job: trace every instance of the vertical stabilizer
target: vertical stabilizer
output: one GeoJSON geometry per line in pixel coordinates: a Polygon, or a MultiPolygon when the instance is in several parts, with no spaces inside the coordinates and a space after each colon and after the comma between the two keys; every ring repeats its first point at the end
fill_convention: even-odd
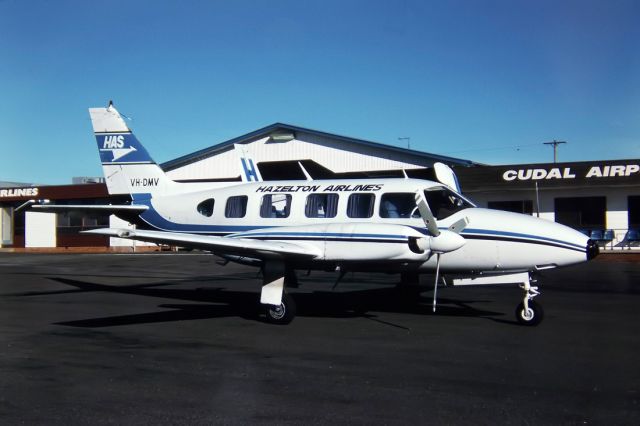
{"type": "Polygon", "coordinates": [[[171,192],[177,184],[169,179],[130,130],[122,117],[111,103],[107,108],[90,108],[89,111],[109,194],[165,194],[171,192]]]}

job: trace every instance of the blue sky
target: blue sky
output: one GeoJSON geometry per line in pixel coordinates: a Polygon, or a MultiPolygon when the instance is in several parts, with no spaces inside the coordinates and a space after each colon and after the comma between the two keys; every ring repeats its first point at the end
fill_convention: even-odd
{"type": "Polygon", "coordinates": [[[111,98],[120,111],[133,119],[129,124],[157,161],[162,162],[218,143],[278,121],[388,144],[404,145],[397,137],[411,136],[411,148],[494,164],[552,161],[552,149],[541,143],[555,139],[569,141],[558,150],[560,161],[640,158],[640,7],[639,1],[347,1],[117,1],[60,1],[0,0],[0,180],[46,183],[69,183],[72,176],[101,176],[101,171],[86,108],[106,105],[111,98]]]}

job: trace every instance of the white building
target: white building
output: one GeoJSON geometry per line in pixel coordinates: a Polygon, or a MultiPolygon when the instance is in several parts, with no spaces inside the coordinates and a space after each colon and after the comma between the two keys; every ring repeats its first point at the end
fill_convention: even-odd
{"type": "Polygon", "coordinates": [[[276,123],[250,133],[162,164],[162,167],[172,179],[179,181],[240,179],[240,163],[233,144],[242,145],[250,156],[259,164],[259,168],[265,180],[305,178],[298,161],[302,162],[305,168],[314,178],[350,176],[354,173],[366,173],[372,176],[393,176],[402,175],[402,169],[419,171],[432,166],[434,162],[442,162],[452,166],[466,167],[478,164],[471,161],[413,150],[317,131],[280,123],[276,123]]]}

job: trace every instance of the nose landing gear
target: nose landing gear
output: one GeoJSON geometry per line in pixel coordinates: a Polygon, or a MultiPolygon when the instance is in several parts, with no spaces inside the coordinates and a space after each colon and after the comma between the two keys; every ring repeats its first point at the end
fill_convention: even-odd
{"type": "Polygon", "coordinates": [[[530,275],[526,281],[519,287],[523,289],[524,293],[523,301],[517,306],[515,313],[518,323],[522,325],[532,326],[536,326],[542,321],[544,314],[542,307],[532,299],[540,294],[537,286],[531,286],[531,280],[530,275]]]}

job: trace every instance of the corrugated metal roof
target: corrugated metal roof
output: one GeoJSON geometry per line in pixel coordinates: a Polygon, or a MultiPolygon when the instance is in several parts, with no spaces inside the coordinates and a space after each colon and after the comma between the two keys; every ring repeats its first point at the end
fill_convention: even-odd
{"type": "Polygon", "coordinates": [[[265,137],[279,130],[307,133],[333,139],[345,143],[368,147],[371,147],[414,156],[431,159],[430,160],[443,162],[450,165],[454,165],[466,167],[480,165],[472,161],[409,149],[353,138],[282,123],[276,123],[246,134],[221,143],[166,162],[160,165],[166,171],[170,171],[212,156],[229,149],[235,144],[245,144],[265,137]]]}

